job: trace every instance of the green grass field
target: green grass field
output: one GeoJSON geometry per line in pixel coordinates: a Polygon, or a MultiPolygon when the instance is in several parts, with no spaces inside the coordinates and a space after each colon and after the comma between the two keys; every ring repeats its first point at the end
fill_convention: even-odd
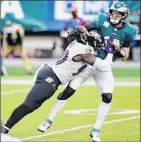
{"type": "MultiPolygon", "coordinates": [[[[134,77],[139,77],[140,75],[140,69],[138,68],[129,69],[127,68],[113,68],[113,72],[114,76],[123,77],[131,77],[129,76],[134,77]]],[[[19,77],[25,75],[26,75],[26,73],[23,67],[15,67],[11,66],[13,67],[7,67],[8,72],[10,76],[14,76],[14,75],[19,77]]],[[[33,67],[33,72],[35,73],[38,68],[39,67],[33,67]]]]}
{"type": "MultiPolygon", "coordinates": [[[[37,131],[38,125],[43,121],[44,121],[50,110],[57,96],[62,90],[62,87],[56,92],[52,98],[47,101],[37,110],[23,119],[9,131],[11,135],[16,136],[20,138],[24,141],[61,141],[59,142],[72,141],[78,142],[80,141],[91,142],[89,135],[95,121],[96,115],[96,110],[101,100],[101,97],[99,91],[96,86],[82,86],[75,94],[74,96],[70,98],[65,106],[57,116],[55,120],[50,129],[43,134],[37,131]],[[73,114],[69,113],[70,111],[77,110],[79,111],[85,109],[85,111],[81,113],[77,114],[73,114]],[[68,113],[65,112],[68,111],[68,113]]],[[[106,119],[104,124],[101,129],[101,137],[102,141],[113,142],[119,141],[122,142],[140,142],[140,87],[138,86],[115,86],[114,94],[110,112],[106,119]]],[[[31,87],[31,85],[17,85],[1,84],[1,91],[2,94],[1,99],[1,110],[3,123],[7,120],[14,108],[15,108],[21,103],[22,103],[31,87]]],[[[116,82],[124,81],[129,82],[139,82],[140,78],[140,69],[114,69],[113,71],[115,78],[116,82]]],[[[2,80],[10,80],[17,79],[15,80],[25,79],[25,80],[34,78],[30,77],[24,75],[24,70],[18,67],[15,72],[12,68],[8,68],[9,76],[7,77],[3,77],[2,80]],[[18,69],[20,70],[17,75],[17,69],[18,69]]]]}

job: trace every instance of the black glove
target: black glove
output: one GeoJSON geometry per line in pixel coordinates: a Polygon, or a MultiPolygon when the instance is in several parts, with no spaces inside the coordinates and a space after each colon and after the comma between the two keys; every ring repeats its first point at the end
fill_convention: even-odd
{"type": "Polygon", "coordinates": [[[67,39],[68,43],[70,43],[75,40],[80,40],[81,36],[80,38],[80,34],[77,30],[73,30],[75,31],[70,32],[68,36],[67,35],[67,39]]]}
{"type": "Polygon", "coordinates": [[[98,44],[102,44],[104,42],[104,38],[103,37],[98,31],[94,30],[90,32],[89,31],[90,36],[94,37],[94,39],[97,43],[98,44]]]}

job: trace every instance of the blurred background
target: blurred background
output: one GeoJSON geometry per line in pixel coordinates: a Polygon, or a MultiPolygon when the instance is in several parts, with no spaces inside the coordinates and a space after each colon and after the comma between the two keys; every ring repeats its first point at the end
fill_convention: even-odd
{"type": "MultiPolygon", "coordinates": [[[[107,13],[109,8],[114,1],[1,1],[1,17],[0,21],[1,39],[1,44],[4,48],[5,37],[3,33],[5,32],[7,35],[10,31],[8,27],[10,23],[15,23],[23,27],[23,31],[19,30],[20,36],[21,34],[21,39],[20,44],[25,50],[25,54],[21,52],[23,54],[30,59],[32,67],[41,65],[45,61],[51,63],[53,62],[55,58],[59,57],[61,53],[65,50],[64,48],[64,44],[68,31],[74,30],[77,25],[84,25],[95,20],[97,14],[102,12],[107,13]],[[5,26],[5,31],[4,29],[5,26]]],[[[130,55],[128,61],[133,63],[135,60],[138,64],[140,60],[140,1],[123,1],[129,6],[131,13],[127,19],[136,27],[138,31],[136,39],[131,45],[131,50],[130,55]]],[[[23,66],[23,62],[19,59],[24,56],[19,55],[20,51],[13,50],[5,52],[5,57],[4,61],[5,66],[23,66]]],[[[12,29],[19,29],[19,27],[12,29]]],[[[26,71],[26,64],[24,63],[26,71]]],[[[11,45],[15,47],[15,44],[11,45]]],[[[122,62],[121,66],[124,64],[122,62]]],[[[29,73],[30,75],[30,70],[29,73]]]]}

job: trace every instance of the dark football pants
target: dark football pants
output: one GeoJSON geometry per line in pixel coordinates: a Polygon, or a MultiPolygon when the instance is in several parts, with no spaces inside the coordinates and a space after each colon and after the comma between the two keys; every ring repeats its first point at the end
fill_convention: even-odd
{"type": "Polygon", "coordinates": [[[55,92],[58,88],[58,87],[61,83],[57,76],[56,75],[50,67],[46,64],[38,71],[37,76],[35,83],[30,91],[27,96],[24,102],[25,105],[27,106],[33,111],[41,106],[43,102],[50,98],[55,92]]]}

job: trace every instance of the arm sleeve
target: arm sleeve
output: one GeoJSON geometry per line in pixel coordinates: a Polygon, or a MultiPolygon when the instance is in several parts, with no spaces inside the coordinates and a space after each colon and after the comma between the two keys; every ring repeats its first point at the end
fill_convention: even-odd
{"type": "MultiPolygon", "coordinates": [[[[74,49],[72,50],[71,51],[72,58],[78,55],[85,54],[83,55],[87,55],[94,54],[94,51],[92,47],[88,45],[84,45],[80,43],[77,42],[75,45],[74,44],[72,48],[74,49]]],[[[71,44],[70,45],[71,47],[71,44]]]]}
{"type": "Polygon", "coordinates": [[[130,47],[130,45],[135,39],[137,34],[135,29],[132,33],[127,33],[126,36],[126,40],[123,45],[122,47],[130,47]]]}

